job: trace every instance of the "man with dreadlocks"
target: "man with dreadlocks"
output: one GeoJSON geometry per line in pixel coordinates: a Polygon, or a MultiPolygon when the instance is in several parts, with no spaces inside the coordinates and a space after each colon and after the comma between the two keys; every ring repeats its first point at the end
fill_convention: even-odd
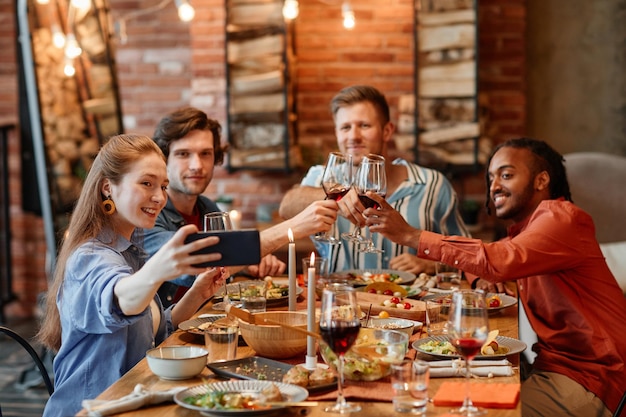
{"type": "Polygon", "coordinates": [[[521,138],[505,142],[496,147],[488,162],[486,207],[495,209],[497,218],[514,221],[504,239],[489,244],[477,239],[441,235],[412,228],[403,219],[383,198],[370,194],[381,206],[380,210],[368,209],[363,213],[372,232],[381,234],[399,244],[415,246],[419,257],[451,264],[480,278],[471,283],[474,287],[492,290],[507,280],[517,281],[519,296],[538,339],[532,349],[538,354],[531,373],[521,386],[522,413],[523,417],[546,416],[611,416],[618,404],[626,386],[626,333],[623,329],[626,318],[626,300],[608,267],[595,237],[595,228],[592,218],[572,202],[562,156],[543,141],[521,138]]]}

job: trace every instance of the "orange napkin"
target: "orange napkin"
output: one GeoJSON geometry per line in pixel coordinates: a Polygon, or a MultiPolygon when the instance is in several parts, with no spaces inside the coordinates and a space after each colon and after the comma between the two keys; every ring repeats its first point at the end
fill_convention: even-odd
{"type": "MultiPolygon", "coordinates": [[[[477,406],[489,408],[515,408],[519,399],[520,393],[520,384],[492,383],[476,383],[470,385],[470,394],[473,404],[477,406]]],[[[442,383],[439,389],[433,398],[434,405],[439,406],[458,406],[462,404],[465,396],[465,382],[459,382],[447,381],[442,383]]]]}

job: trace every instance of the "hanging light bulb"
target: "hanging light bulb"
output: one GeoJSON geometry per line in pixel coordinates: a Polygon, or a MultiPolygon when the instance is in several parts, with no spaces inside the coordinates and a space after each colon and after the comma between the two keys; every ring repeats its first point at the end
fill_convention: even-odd
{"type": "Polygon", "coordinates": [[[66,38],[65,51],[65,56],[70,59],[73,59],[79,56],[82,52],[82,50],[78,43],[74,34],[73,33],[69,33],[66,38]]]}
{"type": "Polygon", "coordinates": [[[348,1],[345,1],[342,6],[342,12],[343,24],[344,28],[348,29],[349,30],[353,29],[355,26],[355,16],[353,11],[348,1]]]}
{"type": "Polygon", "coordinates": [[[178,14],[181,21],[188,22],[193,19],[195,15],[195,11],[193,7],[189,4],[187,0],[176,0],[175,3],[178,10],[178,14]]]}
{"type": "Polygon", "coordinates": [[[62,49],[65,45],[65,36],[61,30],[60,29],[59,25],[55,23],[54,22],[51,26],[52,38],[53,45],[59,49],[62,49]]]}
{"type": "Polygon", "coordinates": [[[73,60],[66,57],[65,60],[64,69],[64,73],[67,77],[71,77],[74,76],[76,71],[73,62],[73,60]]]}
{"type": "Polygon", "coordinates": [[[285,0],[282,11],[283,15],[285,19],[292,20],[296,18],[298,16],[299,12],[299,5],[298,0],[285,0]]]}

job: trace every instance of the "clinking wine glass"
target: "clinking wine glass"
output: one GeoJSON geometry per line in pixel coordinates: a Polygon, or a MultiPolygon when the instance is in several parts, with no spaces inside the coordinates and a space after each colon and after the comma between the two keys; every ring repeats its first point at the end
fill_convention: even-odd
{"type": "MultiPolygon", "coordinates": [[[[364,244],[368,244],[370,241],[361,235],[361,228],[359,225],[355,225],[353,231],[350,233],[342,233],[341,236],[344,239],[355,244],[359,245],[364,244]]],[[[354,166],[353,164],[352,185],[354,187],[355,182],[358,177],[359,167],[361,166],[354,166]]],[[[363,159],[367,159],[366,155],[363,159]]]]}
{"type": "Polygon", "coordinates": [[[485,414],[486,410],[473,405],[470,396],[470,383],[471,373],[470,362],[480,351],[482,346],[486,340],[489,332],[488,317],[484,292],[480,290],[461,290],[453,293],[448,318],[448,337],[458,354],[464,358],[466,366],[466,394],[462,407],[450,411],[454,414],[471,417],[485,414]]]}
{"type": "MultiPolygon", "coordinates": [[[[366,208],[378,208],[378,204],[365,194],[368,192],[373,192],[384,198],[387,190],[387,181],[385,169],[385,159],[381,155],[369,154],[361,163],[354,186],[361,202],[366,208]]],[[[384,251],[375,247],[371,236],[366,246],[360,249],[360,252],[371,253],[381,253],[384,251]]]]}
{"type": "MultiPolygon", "coordinates": [[[[224,231],[233,230],[232,223],[228,212],[212,212],[204,215],[204,232],[213,231],[224,231]]],[[[213,308],[218,310],[224,308],[225,304],[230,302],[229,297],[228,299],[227,283],[228,282],[224,281],[224,290],[223,302],[219,302],[214,304],[213,308]]]]}
{"type": "Polygon", "coordinates": [[[350,413],[359,411],[361,407],[355,404],[347,402],[343,394],[344,370],[344,355],[355,342],[360,330],[360,323],[356,293],[353,287],[343,284],[331,284],[323,290],[321,304],[320,333],[323,339],[338,357],[337,371],[338,375],[338,396],[335,404],[326,408],[325,412],[342,413],[350,413]]]}
{"type": "MultiPolygon", "coordinates": [[[[328,157],[322,179],[322,186],[327,199],[338,201],[349,191],[352,185],[352,160],[351,155],[337,152],[331,152],[328,157]]],[[[315,236],[315,240],[327,242],[330,244],[339,244],[340,240],[334,237],[334,222],[330,234],[324,233],[315,236]]]]}

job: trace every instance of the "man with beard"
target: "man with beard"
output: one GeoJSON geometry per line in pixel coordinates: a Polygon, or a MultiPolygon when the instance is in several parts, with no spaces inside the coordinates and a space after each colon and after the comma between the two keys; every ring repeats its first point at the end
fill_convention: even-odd
{"type": "MultiPolygon", "coordinates": [[[[470,236],[459,214],[457,196],[450,183],[442,173],[416,165],[400,158],[390,162],[387,152],[396,128],[390,119],[390,111],[385,96],[373,86],[357,85],[344,88],[333,97],[330,105],[335,127],[335,134],[340,152],[352,155],[354,165],[358,165],[367,154],[377,154],[386,158],[385,169],[387,180],[387,201],[403,214],[411,226],[449,235],[470,236]]],[[[338,271],[354,268],[371,269],[392,269],[411,272],[417,274],[424,272],[434,274],[436,263],[416,257],[414,248],[400,245],[376,235],[372,237],[377,248],[383,250],[382,255],[360,253],[358,245],[344,241],[341,246],[332,245],[333,253],[329,254],[329,244],[316,242],[316,247],[323,256],[331,260],[331,269],[338,271]]],[[[324,167],[320,165],[311,167],[299,186],[288,191],[281,202],[280,215],[284,218],[292,218],[314,201],[323,200],[326,196],[320,184],[324,167]]],[[[355,190],[351,189],[338,203],[341,215],[337,222],[335,238],[339,239],[342,234],[350,232],[352,225],[364,226],[363,207],[355,190]]]]}
{"type": "Polygon", "coordinates": [[[523,417],[546,416],[611,416],[611,410],[615,410],[626,386],[626,332],[618,330],[626,320],[626,300],[605,261],[595,236],[595,227],[590,216],[572,203],[562,156],[544,142],[526,138],[505,141],[495,149],[489,160],[487,176],[487,205],[493,207],[498,218],[512,221],[507,238],[491,243],[460,237],[450,237],[411,228],[397,212],[381,198],[371,195],[381,206],[380,210],[367,209],[364,214],[371,229],[400,244],[411,245],[417,249],[418,256],[454,265],[481,278],[471,282],[474,287],[491,290],[506,281],[516,280],[520,299],[539,341],[532,348],[537,354],[531,373],[522,385],[521,397],[523,417]]]}
{"type": "MultiPolygon", "coordinates": [[[[167,171],[169,182],[167,189],[168,202],[159,215],[153,229],[145,229],[145,249],[151,255],[155,253],[174,235],[175,231],[186,224],[194,224],[203,231],[203,217],[207,213],[220,211],[215,203],[202,194],[212,180],[215,165],[222,165],[225,151],[221,144],[221,127],[217,121],[211,119],[199,109],[188,107],[174,111],[160,120],[156,128],[153,139],[161,149],[167,158],[167,171]]],[[[288,243],[288,229],[291,227],[295,240],[310,234],[329,230],[336,217],[337,209],[336,202],[326,201],[308,206],[298,217],[271,227],[261,232],[261,251],[263,257],[260,264],[247,267],[249,275],[260,278],[270,275],[277,275],[284,272],[285,264],[270,253],[288,243]]],[[[182,276],[161,286],[159,294],[164,305],[169,305],[179,299],[195,280],[195,276],[182,276]]]]}

